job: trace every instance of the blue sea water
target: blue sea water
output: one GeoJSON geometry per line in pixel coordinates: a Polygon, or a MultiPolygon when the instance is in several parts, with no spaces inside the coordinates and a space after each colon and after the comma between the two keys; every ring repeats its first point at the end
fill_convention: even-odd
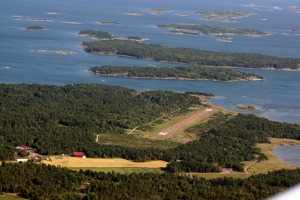
{"type": "Polygon", "coordinates": [[[109,32],[119,37],[136,36],[147,38],[146,43],[219,51],[240,52],[248,52],[285,57],[300,57],[300,33],[290,31],[300,27],[300,2],[295,0],[266,0],[262,2],[258,0],[230,0],[226,2],[219,0],[205,2],[193,0],[167,0],[163,1],[155,0],[113,0],[109,1],[89,0],[0,0],[0,83],[33,83],[62,85],[76,83],[94,83],[124,86],[142,91],[149,90],[197,91],[212,93],[220,97],[210,101],[227,109],[238,111],[234,106],[239,103],[255,105],[260,108],[256,111],[242,111],[250,112],[279,121],[300,123],[300,71],[278,71],[237,69],[241,71],[254,72],[265,77],[264,81],[227,83],[208,81],[160,80],[144,79],[134,79],[110,77],[105,77],[88,73],[88,68],[102,65],[165,66],[178,65],[170,63],[162,63],[115,56],[107,56],[93,55],[83,52],[79,42],[90,40],[90,38],[78,36],[78,31],[86,29],[97,29],[109,32]],[[232,42],[221,42],[210,36],[171,35],[164,29],[157,28],[156,24],[174,24],[176,23],[189,23],[213,25],[234,26],[242,28],[254,28],[270,33],[270,36],[260,37],[232,36],[232,42]],[[194,12],[204,10],[236,10],[254,12],[255,15],[227,23],[216,21],[200,21],[194,12]],[[50,53],[37,53],[31,51],[39,49],[72,51],[78,54],[70,55],[62,55],[50,53]],[[149,8],[162,8],[169,9],[172,11],[159,15],[155,15],[145,12],[149,8]],[[46,28],[46,31],[28,31],[23,29],[31,25],[40,25],[46,28]],[[105,25],[97,24],[96,21],[118,21],[120,25],[105,25]],[[46,22],[32,22],[31,19],[47,19],[52,21],[46,22]],[[134,16],[126,15],[127,12],[138,12],[143,16],[134,16]],[[79,22],[82,24],[64,24],[65,21],[79,22]],[[251,4],[264,4],[252,8],[251,4]],[[178,16],[183,12],[188,16],[178,16]]]}

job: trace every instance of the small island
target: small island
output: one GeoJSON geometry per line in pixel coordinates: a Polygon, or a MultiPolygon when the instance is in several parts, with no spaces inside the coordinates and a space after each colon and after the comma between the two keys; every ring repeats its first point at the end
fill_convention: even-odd
{"type": "Polygon", "coordinates": [[[96,30],[83,30],[79,31],[78,35],[87,37],[91,37],[92,39],[109,40],[116,39],[116,37],[110,33],[104,31],[96,30]]]}
{"type": "Polygon", "coordinates": [[[65,21],[61,23],[68,24],[76,25],[83,24],[81,22],[69,21],[65,21]]]}
{"type": "Polygon", "coordinates": [[[156,25],[160,28],[164,28],[171,29],[173,30],[169,32],[172,33],[176,33],[176,34],[180,33],[184,34],[209,35],[232,35],[253,36],[265,36],[270,34],[254,29],[243,28],[239,28],[228,26],[211,26],[196,24],[180,24],[160,25],[156,25]]]}
{"type": "Polygon", "coordinates": [[[137,12],[126,12],[125,15],[134,16],[141,16],[144,14],[137,12]]]}
{"type": "Polygon", "coordinates": [[[32,52],[41,53],[48,53],[61,54],[66,55],[77,54],[76,52],[70,51],[56,50],[46,50],[43,49],[39,50],[32,50],[32,52]]]}
{"type": "Polygon", "coordinates": [[[211,21],[215,21],[230,22],[231,19],[238,20],[236,19],[240,19],[254,15],[256,14],[252,12],[234,11],[226,11],[228,10],[222,11],[217,11],[211,10],[213,11],[199,11],[195,12],[195,14],[205,16],[201,18],[197,18],[200,20],[211,21]]]}
{"type": "Polygon", "coordinates": [[[171,12],[171,10],[162,8],[151,8],[147,9],[144,11],[154,15],[161,15],[163,13],[167,12],[171,12]]]}
{"type": "Polygon", "coordinates": [[[257,110],[257,107],[252,105],[237,104],[235,107],[239,109],[253,110],[257,110]]]}
{"type": "Polygon", "coordinates": [[[43,19],[30,19],[27,21],[36,22],[53,22],[53,20],[43,19]]]}
{"type": "Polygon", "coordinates": [[[291,29],[291,31],[295,32],[300,33],[300,28],[295,28],[291,29]]]}
{"type": "Polygon", "coordinates": [[[114,21],[99,21],[95,23],[98,23],[96,24],[109,25],[118,25],[121,23],[114,21]]]}
{"type": "Polygon", "coordinates": [[[26,26],[25,30],[47,30],[43,27],[38,25],[35,25],[27,27],[26,26]]]}
{"type": "Polygon", "coordinates": [[[247,81],[262,80],[264,77],[257,75],[253,73],[247,73],[235,71],[231,69],[226,68],[210,67],[199,66],[177,67],[142,67],[120,66],[102,66],[100,67],[94,67],[89,69],[89,71],[95,74],[98,74],[106,76],[126,77],[131,78],[142,78],[165,79],[192,80],[201,80],[224,81],[232,82],[235,81],[247,81]]]}

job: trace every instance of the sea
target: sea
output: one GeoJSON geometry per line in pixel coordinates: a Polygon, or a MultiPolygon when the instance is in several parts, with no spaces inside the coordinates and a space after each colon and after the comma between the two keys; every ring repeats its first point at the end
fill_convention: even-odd
{"type": "Polygon", "coordinates": [[[89,68],[94,66],[109,65],[150,66],[176,66],[180,64],[159,62],[114,56],[94,55],[84,52],[80,45],[81,41],[90,41],[88,37],[78,36],[79,30],[96,29],[109,32],[118,37],[136,36],[148,39],[144,43],[164,45],[174,47],[186,47],[205,50],[219,51],[256,53],[284,57],[295,57],[300,58],[300,31],[300,4],[300,0],[230,0],[226,1],[218,0],[209,1],[183,0],[86,0],[0,0],[0,83],[7,84],[36,83],[40,84],[61,85],[81,83],[89,83],[104,84],[128,87],[139,91],[156,90],[169,90],[178,92],[193,91],[206,92],[215,94],[218,98],[210,99],[211,103],[233,111],[253,113],[276,121],[296,123],[300,123],[300,71],[237,69],[233,70],[256,73],[266,78],[262,81],[242,82],[225,82],[178,80],[135,79],[99,76],[88,72],[89,68]],[[168,33],[168,30],[158,28],[157,24],[176,24],[181,23],[228,26],[257,29],[270,34],[262,37],[240,36],[231,36],[231,42],[221,41],[209,35],[196,36],[192,35],[177,35],[168,33]],[[205,21],[198,19],[204,17],[194,13],[198,11],[225,11],[223,10],[248,12],[253,14],[241,19],[228,18],[227,22],[221,21],[205,21]],[[246,104],[258,106],[258,110],[252,111],[235,109],[235,104],[246,104]],[[25,30],[25,28],[32,25],[39,25],[48,30],[36,31],[25,30]],[[56,54],[52,50],[71,51],[75,53],[70,55],[56,54]],[[148,12],[152,9],[164,9],[169,12],[155,13],[148,12]],[[113,22],[118,24],[102,24],[98,22],[113,22]],[[49,52],[34,52],[34,50],[46,50],[49,52]]]}

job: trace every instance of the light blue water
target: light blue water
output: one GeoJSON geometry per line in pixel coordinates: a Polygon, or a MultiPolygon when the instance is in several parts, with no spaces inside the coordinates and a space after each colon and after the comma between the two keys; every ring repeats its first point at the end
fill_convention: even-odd
{"type": "Polygon", "coordinates": [[[226,83],[207,81],[195,81],[134,79],[106,77],[91,74],[86,70],[92,66],[109,65],[142,65],[169,66],[174,64],[110,56],[93,55],[83,52],[80,46],[80,42],[91,39],[78,36],[78,31],[85,29],[97,29],[110,32],[119,37],[134,36],[144,37],[150,39],[145,43],[159,44],[171,46],[179,46],[218,51],[243,52],[249,52],[288,57],[300,57],[300,34],[289,30],[293,28],[300,28],[300,14],[296,12],[294,6],[300,7],[300,2],[293,0],[286,1],[278,0],[264,0],[265,8],[253,8],[241,5],[253,3],[261,4],[261,1],[243,0],[245,1],[231,0],[226,2],[219,0],[204,2],[192,0],[167,0],[163,1],[153,0],[114,0],[110,1],[88,0],[0,0],[0,83],[36,83],[61,85],[73,83],[93,83],[118,85],[140,90],[157,89],[179,91],[202,91],[216,94],[221,98],[210,100],[215,104],[220,105],[227,109],[238,111],[234,106],[239,103],[259,106],[259,110],[251,112],[276,120],[290,122],[300,122],[300,72],[255,70],[242,70],[259,74],[265,77],[265,81],[251,82],[226,83]],[[185,36],[168,34],[166,30],[154,26],[158,24],[170,24],[172,23],[193,23],[215,25],[237,26],[243,28],[254,28],[273,34],[266,37],[255,37],[233,36],[233,42],[229,43],[217,41],[211,36],[185,36]],[[193,14],[199,10],[238,10],[255,12],[256,15],[230,23],[201,21],[196,19],[201,16],[193,14]],[[33,53],[37,49],[75,51],[77,55],[62,55],[47,53],[33,53]],[[160,15],[153,15],[145,12],[145,9],[155,7],[170,9],[173,11],[160,15]],[[42,25],[48,31],[27,31],[23,29],[31,25],[42,25]],[[98,25],[96,21],[116,21],[122,23],[119,25],[98,25]],[[50,22],[32,22],[27,20],[33,19],[46,18],[54,21],[50,22]],[[125,15],[126,12],[138,12],[143,14],[141,17],[125,15]],[[63,21],[73,21],[83,23],[79,25],[64,24],[63,21]],[[177,13],[187,13],[186,17],[178,16],[177,13]],[[49,12],[56,12],[61,14],[53,15],[45,14],[49,12]],[[273,6],[278,6],[281,10],[271,10],[273,6]],[[17,20],[16,15],[24,16],[17,20]],[[3,67],[12,66],[10,70],[3,67]]]}
{"type": "Polygon", "coordinates": [[[296,165],[300,166],[300,146],[296,146],[285,144],[287,145],[281,146],[277,146],[273,152],[274,154],[282,159],[286,162],[296,165]]]}

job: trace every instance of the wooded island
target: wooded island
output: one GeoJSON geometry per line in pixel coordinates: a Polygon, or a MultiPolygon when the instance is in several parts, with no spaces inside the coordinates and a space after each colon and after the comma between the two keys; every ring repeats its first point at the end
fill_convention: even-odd
{"type": "Polygon", "coordinates": [[[97,74],[108,76],[113,76],[135,78],[149,78],[172,79],[202,80],[225,81],[241,81],[262,80],[264,77],[257,75],[253,73],[246,73],[235,71],[231,69],[224,68],[210,67],[197,66],[179,67],[141,67],[119,66],[102,66],[100,67],[94,67],[89,69],[92,73],[97,74]]]}
{"type": "Polygon", "coordinates": [[[85,51],[89,53],[113,55],[126,56],[144,59],[150,59],[158,61],[187,63],[190,64],[217,66],[224,66],[248,68],[271,69],[290,69],[299,70],[300,66],[300,58],[285,58],[249,53],[240,53],[218,52],[179,47],[170,47],[158,45],[140,43],[132,41],[116,40],[109,41],[98,41],[82,42],[82,45],[85,51]]]}

